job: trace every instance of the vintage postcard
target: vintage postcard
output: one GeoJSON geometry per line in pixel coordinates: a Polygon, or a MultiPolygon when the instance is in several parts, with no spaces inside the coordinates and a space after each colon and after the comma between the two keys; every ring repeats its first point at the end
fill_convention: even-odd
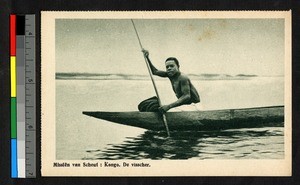
{"type": "Polygon", "coordinates": [[[41,66],[42,140],[41,171],[43,176],[291,176],[291,11],[128,11],[70,12],[42,11],[41,16],[41,66]]]}

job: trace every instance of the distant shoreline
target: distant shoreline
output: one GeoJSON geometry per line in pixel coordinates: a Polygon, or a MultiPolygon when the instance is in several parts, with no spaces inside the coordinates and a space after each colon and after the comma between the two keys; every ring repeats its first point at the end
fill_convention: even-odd
{"type": "MultiPolygon", "coordinates": [[[[108,74],[88,73],[64,73],[58,72],[60,73],[56,73],[55,79],[58,80],[149,80],[149,75],[141,75],[121,74],[108,74]]],[[[206,73],[202,74],[187,74],[191,80],[244,80],[251,79],[257,77],[284,77],[282,76],[260,76],[253,74],[240,74],[236,75],[220,74],[208,74],[206,73]]],[[[160,80],[164,80],[161,77],[160,80]]]]}

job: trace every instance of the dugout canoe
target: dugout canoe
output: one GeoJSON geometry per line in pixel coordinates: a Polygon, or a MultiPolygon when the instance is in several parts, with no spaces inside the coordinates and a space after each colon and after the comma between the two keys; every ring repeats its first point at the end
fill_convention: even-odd
{"type": "MultiPolygon", "coordinates": [[[[228,129],[247,128],[270,127],[284,127],[284,106],[273,106],[271,107],[261,107],[237,109],[216,110],[200,111],[172,112],[167,112],[166,116],[168,124],[170,130],[219,130],[228,129]]],[[[152,130],[164,130],[165,127],[162,121],[162,117],[159,113],[147,112],[108,112],[96,111],[92,112],[88,111],[84,111],[83,114],[100,119],[120,124],[152,130]]]]}

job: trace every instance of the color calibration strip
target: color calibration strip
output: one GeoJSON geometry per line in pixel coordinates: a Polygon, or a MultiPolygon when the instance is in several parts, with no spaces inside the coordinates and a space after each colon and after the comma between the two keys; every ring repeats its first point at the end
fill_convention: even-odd
{"type": "Polygon", "coordinates": [[[17,112],[16,101],[16,51],[16,15],[11,15],[10,18],[10,64],[11,84],[11,177],[16,178],[18,177],[17,158],[17,119],[17,115],[16,110],[17,112]]]}
{"type": "Polygon", "coordinates": [[[35,15],[10,15],[10,60],[11,68],[10,66],[11,74],[11,176],[14,178],[20,178],[35,177],[36,173],[36,167],[35,163],[36,157],[35,124],[36,120],[35,113],[35,61],[35,15]]]}

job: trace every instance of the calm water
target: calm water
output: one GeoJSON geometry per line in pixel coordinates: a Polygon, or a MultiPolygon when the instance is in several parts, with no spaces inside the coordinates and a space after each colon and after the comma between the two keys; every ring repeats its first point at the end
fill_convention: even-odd
{"type": "MultiPolygon", "coordinates": [[[[140,80],[56,80],[56,139],[57,159],[66,159],[70,160],[83,159],[237,159],[241,158],[250,159],[276,159],[284,157],[284,128],[276,128],[236,129],[231,130],[207,132],[171,132],[171,137],[167,139],[165,131],[155,132],[117,124],[83,115],[81,111],[137,111],[137,104],[144,99],[154,95],[154,91],[150,81],[140,80]]],[[[203,110],[260,106],[283,105],[284,99],[284,81],[282,77],[257,77],[247,80],[210,80],[192,81],[201,94],[203,110]]],[[[163,104],[176,100],[168,81],[156,81],[163,104]]]]}
{"type": "Polygon", "coordinates": [[[166,139],[165,137],[166,133],[164,132],[159,133],[151,131],[148,131],[136,137],[127,137],[125,141],[120,144],[112,144],[108,146],[103,150],[88,150],[89,156],[84,159],[218,159],[241,158],[283,158],[283,128],[264,128],[262,129],[244,129],[223,131],[207,132],[171,132],[171,137],[166,139]]]}

